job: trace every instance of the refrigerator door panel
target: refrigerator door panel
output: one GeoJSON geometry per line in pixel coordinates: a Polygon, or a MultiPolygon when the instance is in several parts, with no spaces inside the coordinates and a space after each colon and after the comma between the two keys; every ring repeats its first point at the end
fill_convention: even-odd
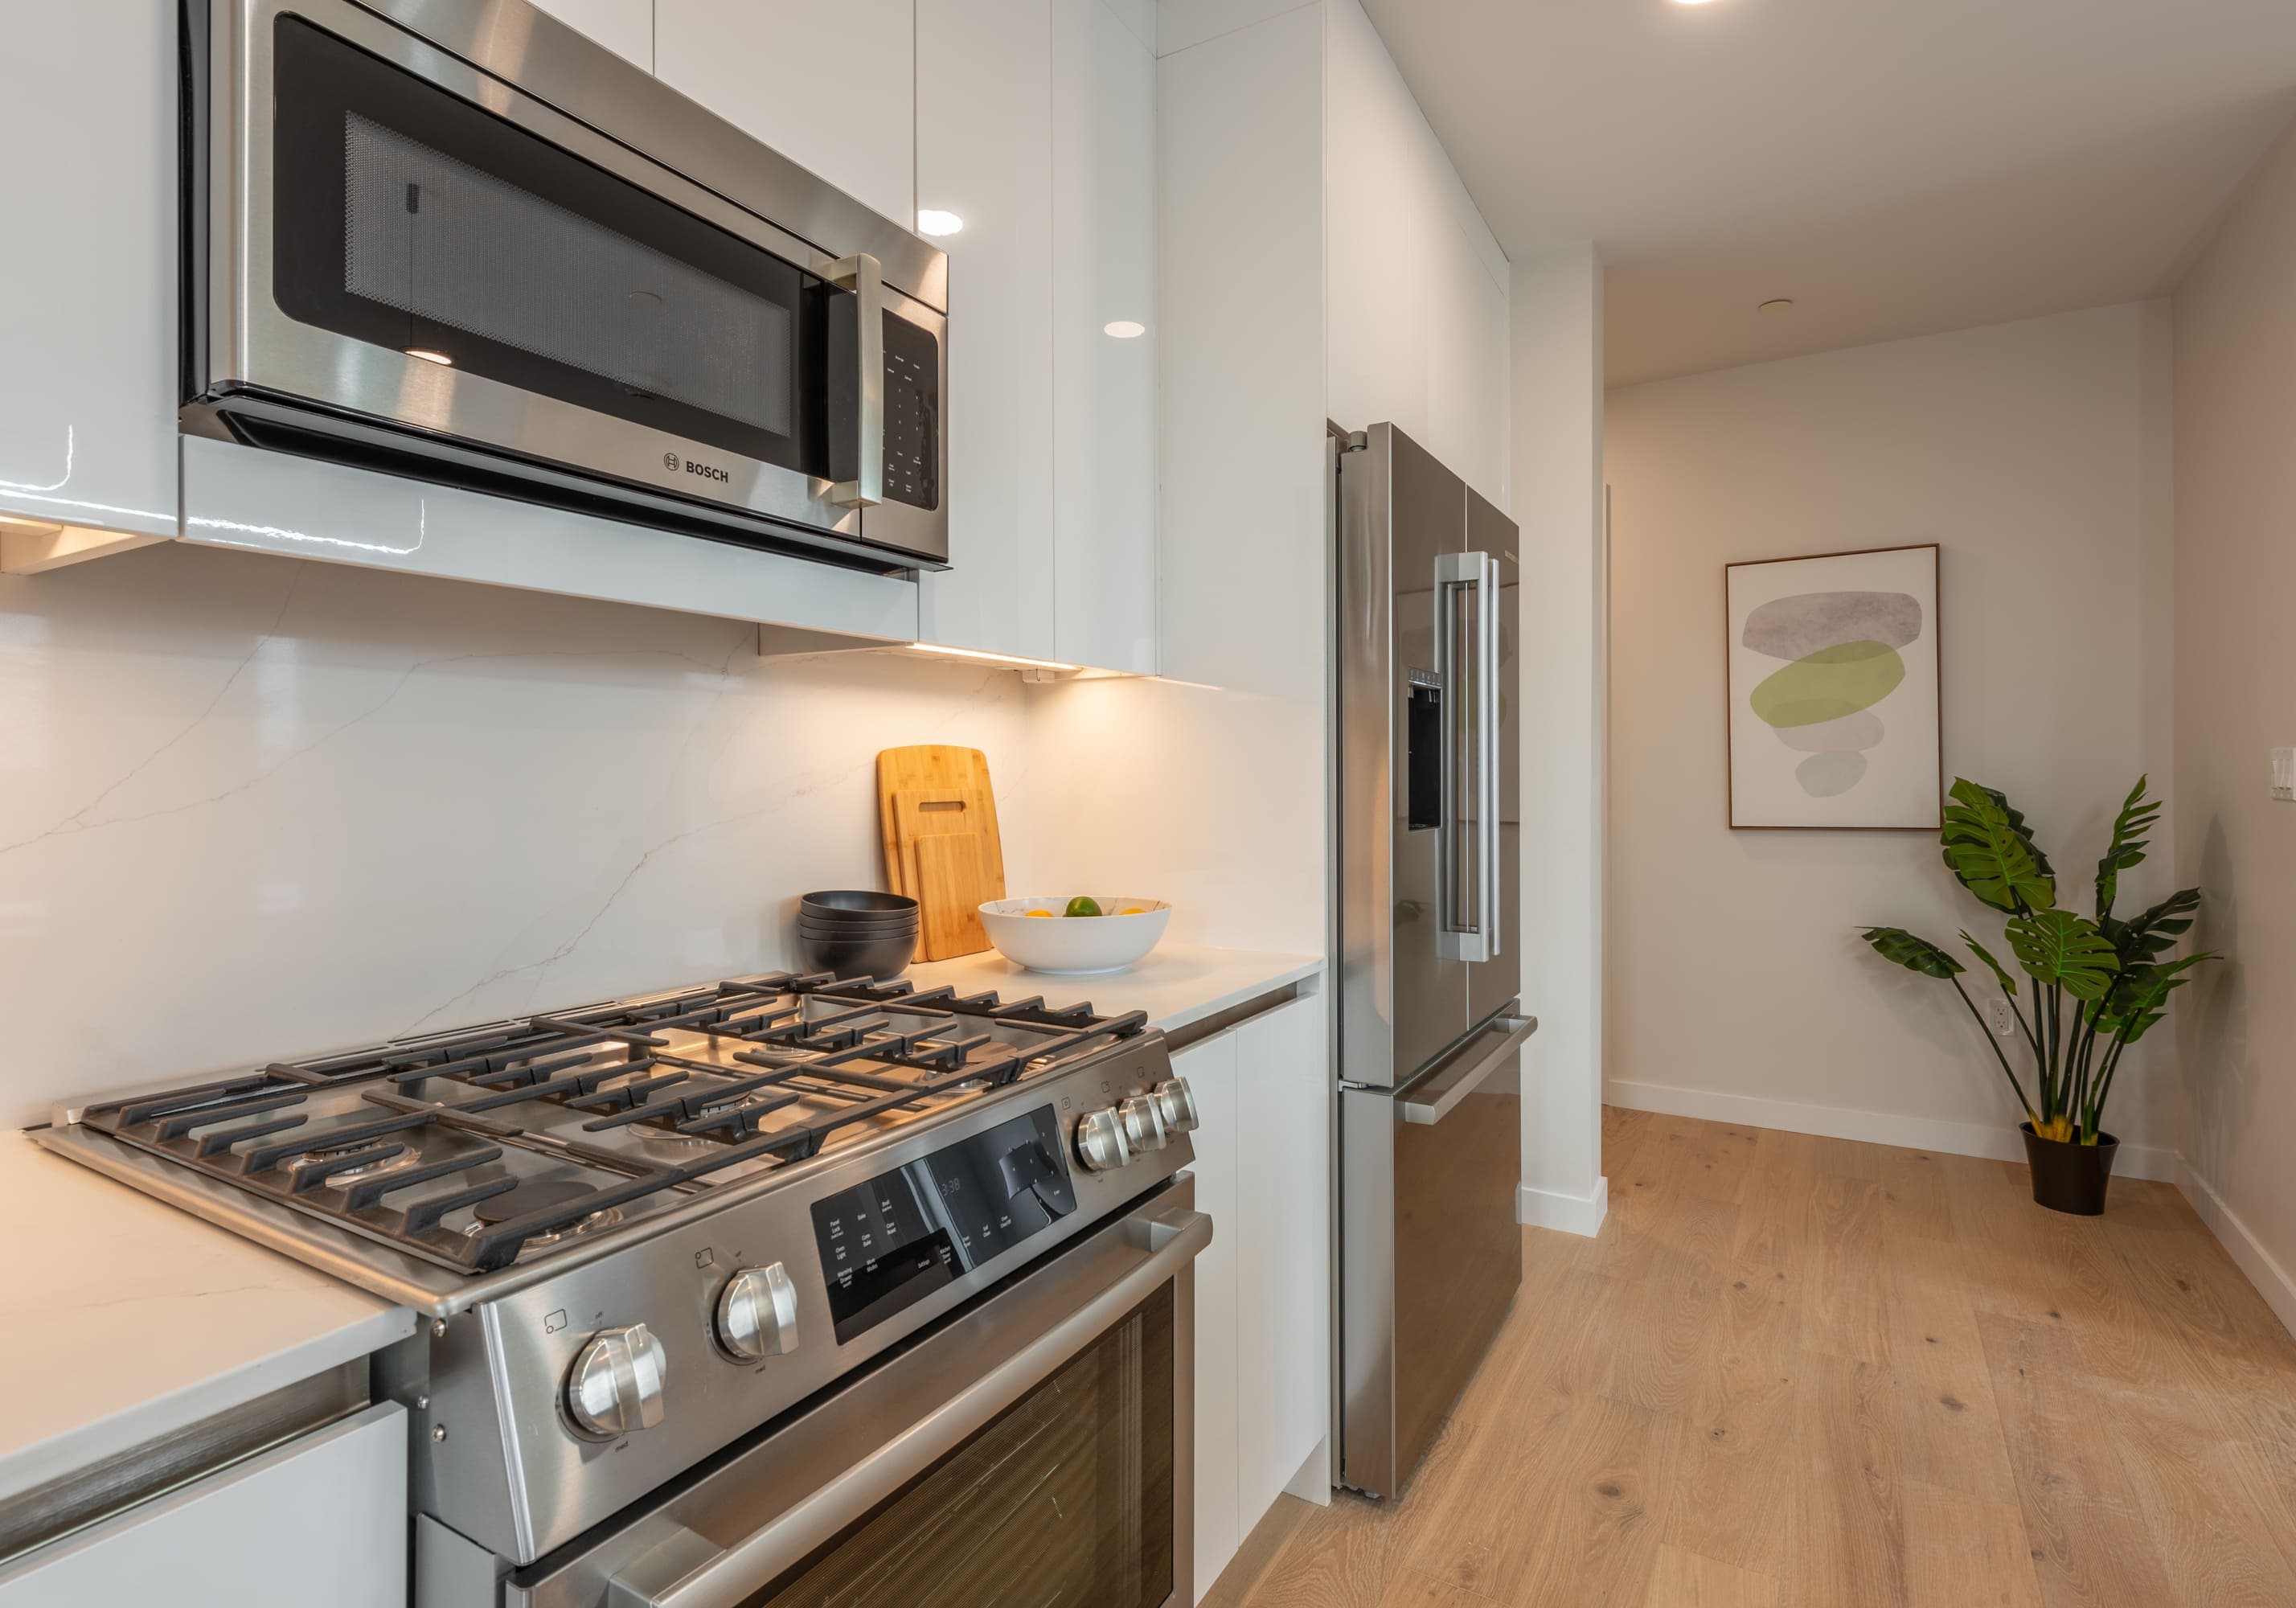
{"type": "Polygon", "coordinates": [[[1497,866],[1493,922],[1496,951],[1490,959],[1472,964],[1469,972],[1469,1020],[1480,1024],[1517,997],[1521,991],[1520,661],[1521,602],[1519,529],[1472,488],[1467,494],[1469,549],[1490,554],[1498,568],[1496,731],[1498,826],[1494,835],[1497,866]]]}
{"type": "Polygon", "coordinates": [[[1451,814],[1454,707],[1440,670],[1438,570],[1465,550],[1467,492],[1464,482],[1390,425],[1365,431],[1365,447],[1340,456],[1339,648],[1343,1079],[1391,1087],[1456,1043],[1470,1027],[1466,964],[1443,955],[1445,841],[1451,814]]]}
{"type": "Polygon", "coordinates": [[[1515,1200],[1520,1174],[1520,1045],[1534,1024],[1504,1016],[1402,1090],[1347,1089],[1341,1094],[1341,1480],[1351,1488],[1381,1496],[1398,1495],[1480,1361],[1521,1285],[1521,1248],[1515,1200]]]}

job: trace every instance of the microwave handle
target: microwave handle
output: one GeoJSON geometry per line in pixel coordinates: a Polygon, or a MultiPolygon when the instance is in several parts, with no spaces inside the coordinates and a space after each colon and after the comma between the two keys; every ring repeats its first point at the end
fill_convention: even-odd
{"type": "Polygon", "coordinates": [[[821,272],[829,283],[852,291],[856,297],[857,366],[857,478],[832,483],[827,495],[830,502],[840,506],[869,507],[883,501],[884,474],[885,365],[882,266],[877,258],[864,252],[832,260],[821,272]]]}
{"type": "Polygon", "coordinates": [[[610,1581],[606,1608],[735,1608],[936,1464],[1107,1331],[1155,1289],[1180,1274],[1211,1242],[1214,1224],[1209,1215],[1171,1206],[1127,1224],[1126,1234],[1142,1259],[1045,1333],[1004,1358],[927,1418],[901,1432],[880,1453],[828,1479],[806,1499],[763,1529],[717,1552],[663,1588],[618,1574],[610,1581]]]}

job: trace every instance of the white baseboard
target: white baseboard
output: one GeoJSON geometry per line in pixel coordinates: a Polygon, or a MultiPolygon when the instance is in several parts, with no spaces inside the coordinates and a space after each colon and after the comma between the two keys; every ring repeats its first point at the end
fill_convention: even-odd
{"type": "MultiPolygon", "coordinates": [[[[2021,1137],[2014,1128],[1822,1106],[1741,1095],[1643,1083],[1605,1081],[1604,1103],[1629,1109],[1961,1155],[2022,1162],[2026,1160],[2021,1137]]],[[[2123,1143],[2114,1161],[2114,1172],[2121,1177],[2177,1182],[2179,1157],[2170,1150],[2123,1143]]]]}
{"type": "Polygon", "coordinates": [[[1589,1237],[1596,1235],[1607,1213],[1608,1194],[1607,1177],[1601,1177],[1588,1194],[1577,1195],[1538,1189],[1525,1183],[1518,1187],[1518,1221],[1525,1226],[1538,1227],[1589,1237]]]}
{"type": "Polygon", "coordinates": [[[2181,1155],[2177,1159],[2177,1185],[2198,1213],[2291,1333],[2296,1335],[2296,1279],[2281,1266],[2250,1229],[2181,1155]]]}

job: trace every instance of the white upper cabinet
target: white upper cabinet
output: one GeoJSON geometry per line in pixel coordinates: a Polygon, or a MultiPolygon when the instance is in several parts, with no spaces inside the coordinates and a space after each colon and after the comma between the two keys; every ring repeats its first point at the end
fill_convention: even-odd
{"type": "Polygon", "coordinates": [[[0,256],[0,518],[158,537],[177,529],[176,414],[178,399],[176,70],[176,0],[87,0],[75,4],[6,6],[4,51],[12,66],[0,113],[0,209],[9,239],[0,256]]]}
{"type": "Polygon", "coordinates": [[[1328,417],[1351,430],[1391,421],[1503,509],[1507,503],[1509,320],[1507,262],[1356,0],[1330,0],[1325,8],[1328,165],[1326,383],[1328,417]]]}
{"type": "Polygon", "coordinates": [[[1154,373],[1154,62],[1140,7],[1092,0],[917,0],[918,206],[955,215],[962,228],[939,239],[951,256],[949,572],[924,576],[921,589],[922,635],[935,643],[1099,668],[1151,672],[1157,669],[1154,373]]]}
{"type": "Polygon", "coordinates": [[[948,356],[950,570],[921,578],[921,636],[939,644],[1035,658],[1056,657],[1052,571],[1054,399],[1053,321],[1053,0],[917,0],[918,207],[955,215],[962,227],[936,240],[949,253],[952,308],[948,356]]]}
{"type": "Polygon", "coordinates": [[[914,36],[911,0],[654,0],[655,70],[662,79],[889,218],[911,227],[915,206],[914,36]]]}
{"type": "Polygon", "coordinates": [[[653,68],[654,0],[532,0],[537,6],[649,71],[653,68]]]}
{"type": "Polygon", "coordinates": [[[1154,54],[1111,0],[1054,0],[1053,59],[1054,378],[1054,658],[1096,667],[1152,673],[1157,668],[1154,187],[1156,72],[1154,54]]]}

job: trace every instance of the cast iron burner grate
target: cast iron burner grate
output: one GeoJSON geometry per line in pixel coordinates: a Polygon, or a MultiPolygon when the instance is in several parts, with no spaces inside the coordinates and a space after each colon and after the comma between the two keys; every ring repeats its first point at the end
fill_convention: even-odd
{"type": "Polygon", "coordinates": [[[719,1171],[742,1164],[786,1165],[814,1157],[842,1130],[932,1101],[973,1097],[1013,1083],[1028,1071],[1144,1032],[1144,1012],[1103,1018],[1088,1004],[1051,1008],[1040,996],[1006,1003],[992,993],[778,972],[717,983],[658,998],[554,1013],[302,1062],[276,1062],[245,1074],[167,1094],[91,1107],[83,1120],[130,1144],[470,1274],[495,1271],[537,1247],[619,1221],[624,1208],[666,1191],[696,1188],[719,1171]],[[577,1138],[519,1122],[511,1109],[539,1103],[582,1116],[577,1138]],[[673,1032],[743,1043],[726,1064],[674,1051],[673,1032]],[[683,1159],[672,1162],[610,1144],[621,1130],[676,1141],[683,1159]],[[521,1165],[562,1169],[569,1177],[538,1177],[521,1165]]]}

